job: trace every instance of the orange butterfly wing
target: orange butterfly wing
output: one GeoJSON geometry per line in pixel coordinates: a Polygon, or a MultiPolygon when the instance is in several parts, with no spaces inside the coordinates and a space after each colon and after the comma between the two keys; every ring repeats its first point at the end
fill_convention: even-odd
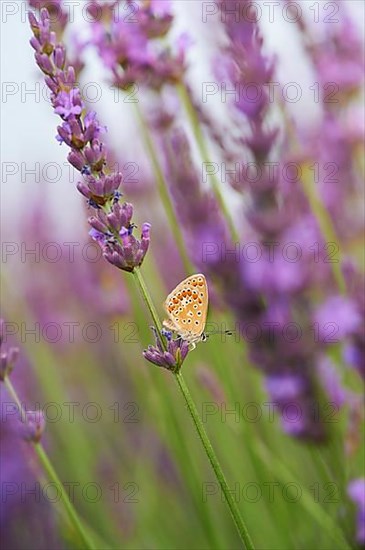
{"type": "Polygon", "coordinates": [[[204,331],[206,321],[208,306],[208,288],[204,274],[195,274],[182,281],[168,296],[164,303],[164,307],[169,318],[163,322],[163,325],[170,330],[176,331],[183,339],[193,343],[200,340],[204,331]]]}

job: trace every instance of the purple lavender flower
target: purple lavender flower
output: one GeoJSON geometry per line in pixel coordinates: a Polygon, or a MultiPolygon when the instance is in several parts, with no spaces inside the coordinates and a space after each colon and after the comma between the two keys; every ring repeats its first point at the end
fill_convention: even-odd
{"type": "Polygon", "coordinates": [[[149,346],[148,349],[143,352],[144,357],[150,362],[160,367],[177,372],[179,371],[189,351],[189,344],[180,338],[172,339],[172,333],[163,329],[163,338],[164,336],[168,348],[165,350],[155,327],[151,327],[155,334],[156,344],[155,346],[149,346]]]}
{"type": "Polygon", "coordinates": [[[319,336],[321,340],[325,342],[328,341],[328,326],[334,326],[334,337],[337,341],[342,340],[351,334],[356,332],[362,325],[362,318],[354,301],[346,297],[332,295],[322,304],[317,309],[314,316],[315,320],[318,324],[319,330],[319,336]]]}
{"type": "Polygon", "coordinates": [[[145,34],[150,38],[156,38],[165,36],[170,29],[173,21],[173,17],[171,13],[171,0],[143,0],[138,2],[139,9],[137,13],[138,24],[145,34]]]}
{"type": "Polygon", "coordinates": [[[203,189],[191,155],[190,146],[186,135],[183,130],[170,125],[170,127],[160,131],[166,159],[169,181],[176,206],[177,215],[185,230],[189,243],[194,254],[194,263],[205,271],[213,271],[219,268],[221,257],[220,250],[215,254],[208,254],[207,259],[203,258],[203,251],[206,243],[223,243],[227,241],[225,224],[216,201],[212,193],[203,189]]]}
{"type": "Polygon", "coordinates": [[[3,345],[4,336],[4,320],[0,318],[0,381],[4,381],[7,376],[9,376],[13,369],[14,365],[17,360],[19,353],[19,349],[15,347],[11,347],[5,351],[1,349],[3,345]]]}
{"type": "Polygon", "coordinates": [[[45,429],[46,425],[46,421],[43,413],[41,410],[31,411],[29,410],[25,412],[23,421],[21,425],[21,434],[23,439],[30,442],[37,443],[39,442],[45,429]]]}
{"type": "MultiPolygon", "coordinates": [[[[290,153],[289,144],[284,141],[279,148],[279,128],[271,127],[268,120],[270,104],[267,85],[272,81],[276,63],[264,53],[263,43],[255,11],[247,0],[222,2],[221,6],[228,43],[225,49],[226,57],[219,65],[219,74],[239,91],[249,85],[257,91],[256,97],[251,100],[248,93],[241,94],[232,106],[245,128],[237,140],[249,160],[254,162],[259,175],[253,183],[249,178],[240,176],[233,184],[235,189],[245,193],[247,218],[253,230],[247,230],[248,238],[257,244],[262,256],[255,262],[240,261],[240,276],[236,275],[235,294],[226,291],[226,298],[240,321],[255,323],[260,329],[260,338],[249,344],[249,357],[267,376],[267,384],[270,395],[277,401],[285,431],[297,437],[319,439],[325,436],[323,423],[314,421],[312,410],[316,401],[318,372],[316,367],[320,357],[321,348],[310,335],[310,327],[312,323],[311,296],[325,280],[329,292],[334,290],[334,279],[328,265],[323,260],[322,256],[315,261],[310,251],[314,243],[318,243],[320,248],[325,249],[320,230],[303,191],[300,180],[289,185],[278,172],[269,173],[268,165],[277,159],[284,166],[289,162],[302,163],[303,159],[293,158],[290,153]],[[269,244],[275,242],[282,248],[288,243],[295,243],[299,252],[299,258],[293,261],[279,252],[273,256],[269,244]],[[296,323],[300,326],[301,336],[291,342],[283,338],[282,329],[296,323]],[[300,409],[300,418],[295,422],[290,422],[284,413],[292,399],[300,409]],[[239,7],[245,10],[247,17],[237,17],[239,7]],[[237,298],[237,292],[247,296],[251,299],[237,298]]],[[[237,160],[232,154],[229,162],[237,160]]]]}
{"type": "MultiPolygon", "coordinates": [[[[318,176],[317,184],[320,196],[331,216],[333,225],[343,241],[351,239],[355,232],[363,230],[362,216],[354,216],[354,199],[358,190],[362,185],[362,176],[353,159],[363,142],[364,135],[363,122],[363,114],[357,98],[363,93],[364,77],[363,66],[364,62],[363,47],[363,38],[346,11],[346,2],[335,2],[339,16],[336,25],[311,26],[301,17],[296,19],[308,57],[312,64],[318,84],[318,101],[320,102],[321,112],[314,126],[307,132],[299,132],[298,136],[301,140],[302,149],[311,163],[315,162],[324,167],[328,164],[334,168],[333,178],[323,173],[318,176]]],[[[286,0],[290,6],[292,0],[286,0]]]]}
{"type": "Polygon", "coordinates": [[[117,16],[113,5],[104,5],[100,2],[94,1],[88,8],[89,13],[94,20],[92,24],[92,37],[91,41],[96,47],[100,57],[113,74],[113,84],[121,89],[125,89],[135,83],[145,84],[154,89],[158,90],[167,83],[175,83],[180,81],[185,71],[185,55],[188,45],[187,41],[178,41],[176,52],[156,44],[156,39],[164,37],[170,29],[173,19],[170,9],[170,1],[161,2],[154,0],[137,2],[138,8],[135,21],[131,22],[117,16]]]}
{"type": "Polygon", "coordinates": [[[324,356],[319,358],[317,366],[319,377],[326,392],[330,400],[335,403],[338,407],[342,407],[346,402],[349,396],[341,382],[340,376],[334,364],[329,357],[324,356]]]}
{"type": "Polygon", "coordinates": [[[348,493],[352,501],[356,504],[357,508],[357,532],[356,536],[358,543],[362,545],[365,544],[365,478],[359,478],[354,480],[349,484],[348,489],[348,493]]]}
{"type": "Polygon", "coordinates": [[[46,82],[51,91],[51,101],[55,111],[64,121],[58,128],[58,141],[69,146],[71,150],[68,156],[69,161],[85,178],[76,185],[78,189],[88,200],[88,204],[96,210],[96,216],[90,218],[93,238],[102,246],[104,257],[118,268],[131,272],[136,267],[141,265],[148,249],[150,238],[150,224],[143,224],[141,240],[137,240],[132,234],[134,226],[131,222],[132,208],[129,204],[119,205],[120,194],[118,190],[123,176],[118,172],[107,173],[107,158],[105,146],[98,138],[104,129],[98,122],[94,112],[86,112],[76,81],[75,71],[71,66],[65,68],[66,58],[64,46],[56,43],[55,33],[51,31],[49,15],[46,9],[41,9],[39,21],[33,14],[28,14],[34,37],[30,42],[36,51],[35,55],[38,65],[46,75],[46,82]],[[130,216],[126,219],[126,211],[130,211],[130,216]]]}
{"type": "MultiPolygon", "coordinates": [[[[42,550],[62,547],[62,538],[54,527],[54,513],[48,499],[41,498],[36,507],[33,499],[22,499],[20,490],[12,494],[8,494],[6,506],[0,506],[0,518],[1,540],[2,546],[11,549],[26,547],[29,541],[27,531],[31,529],[33,540],[37,541],[37,549],[42,550]],[[21,524],[23,529],[18,529],[21,524]]],[[[23,435],[23,426],[20,422],[15,405],[13,413],[9,407],[7,415],[2,415],[1,421],[0,438],[1,454],[0,485],[2,489],[2,499],[5,495],[4,490],[10,482],[14,487],[21,483],[28,487],[34,487],[37,481],[38,470],[34,462],[34,453],[29,443],[25,443],[20,435],[23,435]]],[[[22,372],[17,385],[22,386],[28,386],[31,381],[29,377],[29,370],[21,368],[22,372]]],[[[2,405],[9,402],[9,398],[5,393],[7,389],[0,387],[2,405]]]]}
{"type": "Polygon", "coordinates": [[[50,21],[53,29],[56,33],[60,39],[63,34],[64,30],[68,23],[68,15],[63,6],[63,0],[27,0],[30,7],[38,11],[46,8],[49,13],[50,17],[50,21]]]}
{"type": "MultiPolygon", "coordinates": [[[[42,411],[25,411],[27,412],[18,411],[20,415],[21,425],[21,436],[28,441],[38,442],[40,439],[45,427],[45,419],[42,411]]],[[[11,373],[14,367],[14,364],[18,358],[19,354],[19,349],[15,347],[11,347],[5,351],[1,350],[0,361],[0,381],[4,381],[11,373]]],[[[4,320],[0,318],[0,349],[2,349],[4,337],[4,320]]]]}
{"type": "Polygon", "coordinates": [[[309,437],[313,440],[323,440],[323,428],[322,424],[317,416],[317,412],[316,402],[314,398],[314,388],[304,369],[303,373],[295,372],[284,372],[268,376],[266,380],[266,385],[272,401],[278,408],[281,414],[281,421],[284,431],[290,435],[295,437],[302,438],[309,437]]]}
{"type": "Polygon", "coordinates": [[[54,112],[62,117],[66,121],[74,115],[77,116],[81,114],[84,107],[81,97],[79,89],[72,89],[67,92],[63,91],[59,92],[56,97],[54,101],[54,112]]]}

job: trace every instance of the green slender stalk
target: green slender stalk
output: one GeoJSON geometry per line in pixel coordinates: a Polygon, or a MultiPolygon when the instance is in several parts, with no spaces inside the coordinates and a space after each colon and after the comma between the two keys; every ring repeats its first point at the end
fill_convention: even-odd
{"type": "MultiPolygon", "coordinates": [[[[47,476],[57,486],[60,491],[61,497],[70,522],[82,541],[84,548],[92,550],[96,548],[85,531],[83,526],[73,505],[64,489],[60,480],[42,444],[39,442],[33,444],[34,449],[47,476]]],[[[26,423],[26,414],[21,402],[13,385],[8,377],[5,377],[4,383],[10,395],[18,407],[20,412],[22,421],[26,423]]]]}
{"type": "Polygon", "coordinates": [[[185,270],[187,275],[191,274],[194,270],[187,253],[185,243],[176,218],[174,209],[167,187],[163,172],[159,162],[158,157],[148,125],[144,118],[142,111],[138,103],[135,103],[136,112],[140,125],[143,137],[150,159],[157,185],[159,194],[166,213],[167,218],[178,249],[185,270]]]}
{"type": "Polygon", "coordinates": [[[133,272],[138,287],[145,303],[149,311],[158,334],[162,344],[166,348],[165,341],[161,333],[162,326],[156,309],[150,295],[139,267],[135,267],[133,272]]]}
{"type": "Polygon", "coordinates": [[[284,462],[276,457],[270,452],[262,441],[258,441],[253,450],[258,453],[258,457],[267,467],[270,472],[274,473],[276,477],[284,483],[295,483],[301,487],[302,491],[301,503],[303,508],[308,512],[319,525],[321,529],[325,529],[331,537],[337,548],[348,550],[351,548],[344,535],[338,525],[338,520],[331,515],[323,508],[314,502],[313,496],[307,488],[301,484],[299,479],[296,478],[296,473],[289,468],[284,462]]]}
{"type": "MultiPolygon", "coordinates": [[[[192,397],[183,377],[181,372],[174,372],[174,376],[188,409],[189,413],[196,428],[206,454],[222,491],[226,499],[227,504],[244,547],[248,550],[254,550],[253,544],[239,510],[230,490],[221,466],[216,455],[206,431],[200,418],[192,397]]],[[[135,268],[133,273],[138,286],[144,301],[149,311],[163,346],[166,350],[166,344],[161,334],[161,323],[155,307],[141,273],[140,268],[135,268]]]]}
{"type": "MultiPolygon", "coordinates": [[[[188,116],[200,153],[202,159],[204,163],[210,163],[210,157],[205,142],[198,117],[194,105],[193,105],[189,94],[184,83],[182,83],[177,85],[177,89],[188,116]]],[[[227,207],[220,189],[220,182],[216,175],[217,174],[210,174],[213,191],[220,208],[226,220],[231,236],[231,238],[234,243],[239,242],[239,236],[227,207]]]]}
{"type": "MultiPolygon", "coordinates": [[[[308,165],[303,165],[302,168],[303,173],[302,180],[304,191],[310,204],[312,210],[318,222],[322,235],[327,243],[338,243],[339,240],[337,236],[330,216],[319,197],[314,185],[314,174],[308,165]]],[[[339,289],[342,294],[346,294],[346,283],[341,268],[341,261],[331,262],[333,275],[339,289]]]]}
{"type": "MultiPolygon", "coordinates": [[[[309,203],[314,216],[318,223],[322,235],[326,243],[338,243],[339,240],[335,230],[333,222],[329,213],[325,207],[320,197],[315,185],[315,174],[308,162],[301,165],[302,175],[300,179],[304,193],[309,203]]],[[[280,104],[281,112],[284,118],[285,125],[287,129],[289,140],[293,147],[293,153],[300,153],[300,146],[296,131],[283,103],[280,104]]],[[[346,283],[341,268],[341,262],[333,261],[331,266],[334,279],[341,294],[346,294],[346,283]]]]}
{"type": "MultiPolygon", "coordinates": [[[[207,538],[209,548],[224,547],[223,540],[219,545],[217,541],[222,537],[222,532],[212,516],[212,512],[208,507],[203,505],[200,496],[195,490],[200,478],[198,472],[198,467],[193,454],[184,446],[184,454],[179,446],[184,439],[183,430],[178,418],[179,411],[174,406],[175,397],[165,390],[169,387],[165,378],[158,375],[151,369],[146,369],[147,380],[153,386],[147,395],[140,391],[140,384],[133,378],[138,397],[143,400],[148,410],[148,401],[154,402],[153,409],[156,413],[154,417],[163,417],[163,427],[159,424],[159,433],[162,438],[169,433],[169,448],[175,457],[187,487],[190,491],[193,506],[194,528],[202,530],[207,538]],[[160,399],[161,394],[166,394],[162,403],[160,399]],[[158,412],[155,400],[158,400],[159,409],[158,412]]],[[[145,325],[145,315],[144,310],[140,308],[140,291],[136,284],[127,277],[127,283],[132,282],[134,287],[128,286],[132,301],[132,307],[134,318],[142,327],[142,342],[146,346],[150,339],[150,332],[145,325]]],[[[141,460],[135,462],[137,468],[141,466],[141,460]]],[[[135,374],[135,369],[131,367],[131,372],[135,374]]]]}
{"type": "Polygon", "coordinates": [[[241,539],[244,545],[247,550],[254,549],[254,546],[245,524],[230,490],[221,466],[217,458],[206,431],[200,418],[189,390],[180,371],[174,375],[183,396],[198,434],[222,491],[225,497],[231,514],[241,539]]]}

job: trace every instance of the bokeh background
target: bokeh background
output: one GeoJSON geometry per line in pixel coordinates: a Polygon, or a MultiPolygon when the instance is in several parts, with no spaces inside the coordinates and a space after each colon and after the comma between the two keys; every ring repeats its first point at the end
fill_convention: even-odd
{"type": "MultiPolygon", "coordinates": [[[[364,544],[363,423],[363,194],[363,74],[364,6],[362,2],[299,2],[305,26],[289,21],[286,2],[256,2],[262,11],[258,21],[239,16],[236,25],[222,16],[217,2],[151,2],[154,18],[172,14],[168,33],[157,41],[160,48],[184,49],[184,61],[178,78],[186,84],[209,156],[203,159],[197,132],[172,82],[154,88],[151,80],[138,82],[138,106],[144,115],[174,208],[175,232],[166,216],[143,126],[125,92],[115,89],[106,51],[99,47],[106,38],[87,10],[94,2],[63,2],[63,9],[73,14],[61,34],[70,59],[79,64],[78,79],[87,109],[95,111],[107,131],[101,138],[107,142],[110,164],[116,163],[123,175],[122,197],[133,203],[138,228],[145,220],[152,224],[151,246],[143,265],[144,276],[161,317],[165,296],[188,274],[175,242],[176,227],[182,234],[192,270],[206,273],[211,294],[207,332],[234,331],[231,337],[215,333],[188,355],[183,370],[199,411],[257,548],[356,548],[364,544]],[[271,192],[262,180],[259,194],[249,178],[225,176],[223,166],[256,162],[264,150],[271,153],[264,160],[300,166],[305,174],[319,172],[313,188],[303,179],[280,178],[276,192],[278,209],[259,211],[271,192]],[[278,251],[289,242],[296,242],[304,254],[300,261],[251,262],[242,252],[244,244],[255,243],[265,250],[264,240],[279,241],[278,251]],[[251,110],[231,94],[222,95],[223,84],[229,88],[236,77],[241,84],[275,82],[273,100],[251,110]],[[223,217],[202,162],[208,158],[217,168],[219,188],[238,233],[239,259],[228,253],[233,243],[218,227],[223,217]],[[273,346],[266,327],[296,323],[305,335],[293,343],[292,333],[273,346]],[[322,86],[334,82],[335,104],[325,103],[322,86]],[[296,421],[289,404],[294,402],[306,418],[296,421]],[[207,83],[219,91],[203,101],[207,83]],[[290,221],[280,235],[278,228],[290,211],[290,221]],[[259,327],[260,339],[251,334],[249,324],[259,327]],[[301,90],[299,101],[291,101],[292,90],[301,90]],[[327,177],[334,166],[335,181],[327,177]]],[[[154,341],[150,319],[131,276],[103,260],[98,244],[90,240],[87,218],[94,213],[75,187],[81,176],[67,161],[67,148],[55,139],[58,122],[31,47],[27,11],[53,2],[5,2],[1,2],[1,63],[2,67],[1,144],[2,317],[5,321],[3,349],[17,345],[20,354],[11,378],[27,410],[42,410],[47,424],[41,440],[98,548],[240,548],[240,543],[225,503],[171,374],[147,362],[141,352],[154,341]]],[[[42,469],[5,388],[1,386],[1,537],[5,549],[82,548],[65,514],[56,491],[42,469]]],[[[141,14],[149,3],[134,2],[141,14]]],[[[245,0],[233,4],[248,9],[245,0]]]]}

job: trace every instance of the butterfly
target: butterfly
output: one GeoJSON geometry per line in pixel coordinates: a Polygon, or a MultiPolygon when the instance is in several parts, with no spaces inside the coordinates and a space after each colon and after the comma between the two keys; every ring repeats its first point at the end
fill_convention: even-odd
{"type": "Polygon", "coordinates": [[[164,308],[169,318],[163,321],[163,326],[169,330],[176,332],[181,338],[189,343],[191,350],[195,348],[197,343],[206,339],[204,332],[206,321],[208,306],[208,289],[206,279],[203,274],[195,274],[182,281],[167,297],[164,303],[164,308]]]}

